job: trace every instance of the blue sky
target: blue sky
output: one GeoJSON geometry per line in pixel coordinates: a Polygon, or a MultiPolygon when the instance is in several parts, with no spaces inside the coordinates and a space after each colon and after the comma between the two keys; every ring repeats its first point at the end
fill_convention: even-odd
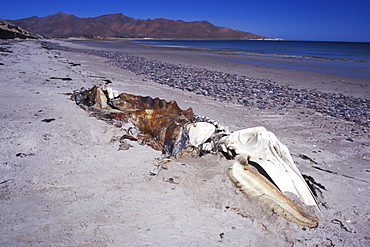
{"type": "Polygon", "coordinates": [[[253,33],[273,38],[279,38],[295,40],[342,41],[349,41],[370,42],[370,0],[258,0],[254,1],[246,0],[184,0],[180,1],[172,0],[22,0],[0,0],[1,5],[0,18],[9,20],[37,16],[42,17],[60,12],[71,14],[81,17],[93,17],[105,14],[120,13],[133,18],[145,19],[164,18],[176,20],[193,21],[207,20],[215,25],[253,33]]]}

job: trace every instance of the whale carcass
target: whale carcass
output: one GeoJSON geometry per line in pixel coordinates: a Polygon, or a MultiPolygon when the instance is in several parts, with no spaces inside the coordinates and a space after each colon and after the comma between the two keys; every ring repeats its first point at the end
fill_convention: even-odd
{"type": "Polygon", "coordinates": [[[90,89],[82,89],[74,92],[73,97],[77,105],[89,112],[89,114],[123,129],[126,133],[120,138],[134,140],[140,143],[149,145],[155,149],[161,151],[164,158],[172,157],[176,158],[185,155],[200,155],[206,153],[222,154],[229,159],[231,165],[228,172],[230,179],[246,194],[262,203],[279,215],[301,226],[308,227],[316,227],[319,219],[305,213],[301,207],[293,200],[297,199],[305,205],[316,207],[320,211],[318,204],[312,192],[294,163],[287,147],[281,143],[273,133],[268,131],[263,127],[257,127],[231,132],[214,121],[194,114],[192,109],[182,110],[175,101],[168,102],[163,99],[139,96],[125,93],[118,94],[118,92],[104,86],[95,86],[90,89]]]}

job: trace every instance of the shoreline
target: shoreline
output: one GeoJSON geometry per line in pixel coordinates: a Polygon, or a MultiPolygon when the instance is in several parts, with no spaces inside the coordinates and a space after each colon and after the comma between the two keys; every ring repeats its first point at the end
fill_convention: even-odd
{"type": "MultiPolygon", "coordinates": [[[[289,69],[289,64],[283,68],[260,65],[270,61],[283,64],[289,62],[289,59],[285,59],[277,57],[268,57],[248,55],[243,55],[215,52],[211,52],[184,50],[186,51],[168,49],[152,48],[129,43],[123,43],[119,48],[86,43],[80,43],[72,41],[68,41],[63,44],[69,44],[73,47],[108,50],[111,51],[117,51],[139,55],[149,59],[160,60],[172,63],[190,65],[198,67],[203,67],[212,70],[218,70],[226,73],[242,75],[258,79],[267,80],[271,80],[280,84],[288,85],[298,89],[306,88],[309,89],[316,89],[323,92],[334,93],[342,93],[346,95],[370,99],[370,79],[324,73],[302,70],[289,69]],[[248,62],[238,62],[238,60],[244,60],[248,62]]],[[[295,60],[294,63],[301,63],[306,64],[306,61],[299,61],[295,60]]]]}
{"type": "MultiPolygon", "coordinates": [[[[152,44],[134,43],[126,42],[129,44],[135,46],[146,48],[162,49],[189,51],[212,52],[221,54],[240,55],[245,55],[249,56],[274,58],[274,57],[278,58],[299,59],[306,59],[307,62],[313,59],[321,60],[326,61],[324,60],[333,61],[339,61],[346,62],[346,61],[358,63],[363,63],[367,60],[354,59],[350,59],[330,57],[317,56],[301,55],[286,54],[274,53],[258,52],[238,50],[228,49],[219,49],[205,48],[191,47],[171,45],[156,45],[152,44]]],[[[119,47],[116,48],[119,49],[119,47]]]]}
{"type": "Polygon", "coordinates": [[[251,52],[239,50],[204,48],[190,47],[192,46],[161,45],[131,42],[108,42],[92,40],[88,40],[86,41],[74,41],[93,47],[100,47],[101,49],[110,48],[118,51],[127,47],[142,49],[152,49],[157,51],[157,53],[161,53],[165,50],[184,52],[189,52],[194,55],[200,54],[204,54],[203,58],[208,54],[219,55],[219,59],[223,56],[225,60],[232,61],[239,60],[239,64],[244,63],[253,65],[264,66],[269,68],[292,69],[299,71],[313,72],[357,79],[361,79],[370,82],[370,76],[368,68],[365,64],[367,60],[332,57],[309,56],[309,54],[301,55],[255,52],[251,52]]]}
{"type": "MultiPolygon", "coordinates": [[[[2,124],[0,133],[1,143],[0,155],[3,159],[0,165],[0,245],[7,246],[23,245],[94,246],[164,246],[179,246],[191,244],[195,246],[330,246],[334,245],[367,246],[370,242],[368,234],[369,198],[369,171],[370,149],[369,133],[365,133],[362,126],[318,113],[310,108],[272,108],[260,109],[255,106],[248,107],[156,83],[142,74],[112,66],[108,58],[90,54],[44,49],[39,41],[20,41],[0,45],[10,52],[0,52],[0,75],[3,91],[0,102],[4,107],[0,114],[2,124]],[[299,170],[312,181],[317,193],[317,199],[323,211],[318,227],[313,229],[302,228],[283,219],[241,193],[225,175],[230,165],[229,161],[218,156],[208,155],[198,158],[187,157],[172,161],[161,168],[153,164],[161,154],[147,146],[142,146],[135,142],[128,142],[134,147],[119,151],[119,144],[115,140],[125,133],[120,129],[89,116],[69,98],[74,90],[111,81],[110,86],[117,91],[177,101],[182,109],[193,108],[194,113],[211,118],[233,131],[250,127],[263,126],[275,133],[279,140],[288,147],[299,170]]],[[[176,61],[182,64],[191,64],[194,54],[182,57],[182,53],[157,53],[142,49],[140,57],[147,52],[148,58],[141,58],[146,62],[151,57],[167,57],[166,62],[176,61]]],[[[219,67],[223,64],[211,59],[198,59],[193,63],[195,68],[204,63],[206,69],[219,67]]]]}
{"type": "MultiPolygon", "coordinates": [[[[178,62],[168,62],[169,59],[159,60],[160,56],[156,55],[155,59],[133,53],[123,52],[116,49],[108,50],[98,50],[61,46],[51,43],[45,43],[45,46],[53,49],[69,51],[81,53],[92,54],[110,59],[107,63],[141,75],[159,84],[168,85],[172,87],[191,92],[223,101],[227,101],[249,107],[256,107],[260,109],[275,109],[310,108],[322,114],[327,115],[343,120],[356,123],[365,127],[363,131],[368,133],[370,126],[370,100],[346,96],[341,93],[324,93],[319,90],[313,89],[295,88],[282,84],[277,83],[271,79],[258,79],[251,77],[223,72],[219,65],[215,67],[219,70],[211,70],[188,63],[184,65],[178,62]]],[[[218,57],[211,57],[214,59],[202,61],[202,63],[214,64],[218,57]]],[[[330,91],[331,87],[326,86],[326,90],[330,91]]],[[[179,55],[173,51],[172,56],[179,55]]],[[[137,48],[133,50],[137,53],[137,48]]],[[[155,49],[154,52],[159,51],[155,49]]]]}

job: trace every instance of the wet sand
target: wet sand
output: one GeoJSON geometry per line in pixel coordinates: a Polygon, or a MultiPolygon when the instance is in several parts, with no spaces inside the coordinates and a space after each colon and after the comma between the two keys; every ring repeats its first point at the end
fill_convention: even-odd
{"type": "MultiPolygon", "coordinates": [[[[39,40],[1,44],[13,52],[0,53],[2,88],[1,137],[0,218],[1,246],[63,245],[68,246],[302,246],[365,246],[370,244],[369,228],[369,189],[370,135],[366,126],[322,114],[312,109],[248,107],[155,83],[146,76],[118,68],[107,63],[109,59],[87,54],[43,49],[39,40]],[[196,114],[207,116],[234,130],[263,125],[274,133],[289,148],[300,171],[313,179],[323,213],[318,228],[304,229],[279,217],[256,202],[247,198],[235,188],[227,176],[228,161],[218,156],[207,155],[196,159],[186,158],[167,163],[165,169],[153,166],[160,153],[132,141],[133,149],[118,151],[118,144],[111,139],[120,135],[121,130],[89,116],[70,99],[70,93],[82,87],[88,88],[110,79],[110,86],[118,91],[176,100],[183,110],[191,106],[196,114]]],[[[224,60],[207,53],[145,49],[127,47],[127,52],[153,59],[174,63],[189,64],[193,66],[288,84],[299,89],[313,86],[303,82],[305,72],[290,71],[290,80],[286,79],[288,70],[275,70],[245,65],[235,66],[225,64],[224,60]]],[[[307,77],[328,92],[342,92],[354,97],[363,96],[357,81],[314,73],[307,77]],[[330,77],[336,83],[321,83],[330,77]],[[340,82],[349,80],[347,84],[340,82]]]]}

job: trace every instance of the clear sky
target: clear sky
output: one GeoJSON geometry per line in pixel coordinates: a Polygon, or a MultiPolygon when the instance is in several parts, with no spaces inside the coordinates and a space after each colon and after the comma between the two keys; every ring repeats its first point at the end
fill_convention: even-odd
{"type": "Polygon", "coordinates": [[[71,14],[81,17],[93,17],[105,14],[120,13],[133,18],[144,19],[164,18],[176,20],[193,21],[206,20],[217,26],[221,26],[252,33],[272,38],[279,38],[295,40],[340,41],[349,41],[370,42],[370,0],[237,0],[183,0],[179,1],[175,0],[0,0],[0,18],[9,20],[37,16],[42,17],[60,12],[71,14]]]}

